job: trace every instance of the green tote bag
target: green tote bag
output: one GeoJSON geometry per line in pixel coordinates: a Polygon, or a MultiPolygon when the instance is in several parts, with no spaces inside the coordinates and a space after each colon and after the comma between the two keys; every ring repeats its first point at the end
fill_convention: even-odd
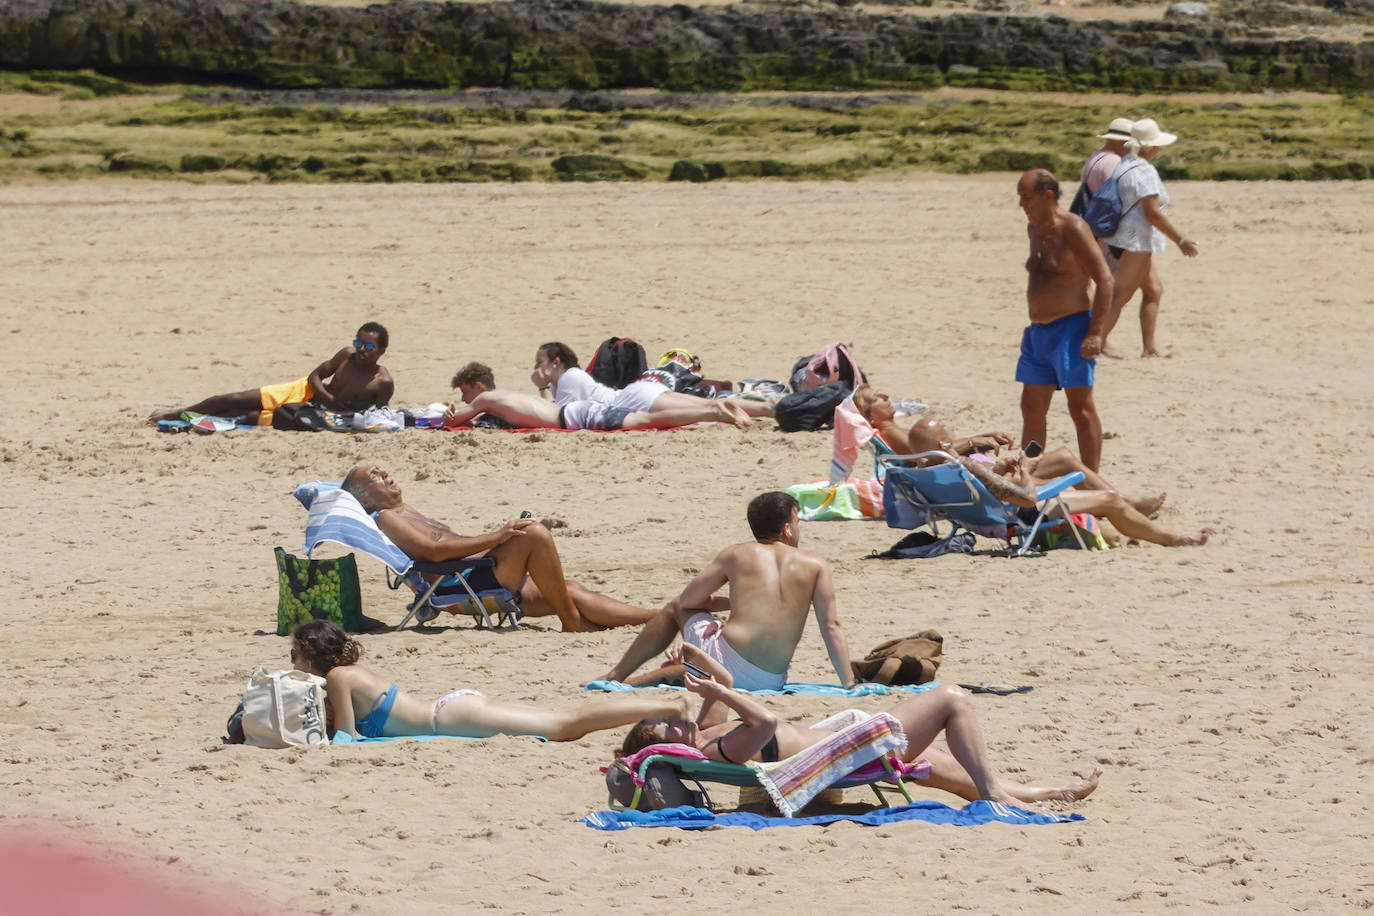
{"type": "Polygon", "coordinates": [[[354,553],[332,559],[319,560],[292,556],[279,547],[275,551],[279,588],[279,600],[277,614],[277,635],[287,636],[296,625],[314,619],[331,619],[349,632],[359,632],[363,619],[359,584],[354,553]]]}

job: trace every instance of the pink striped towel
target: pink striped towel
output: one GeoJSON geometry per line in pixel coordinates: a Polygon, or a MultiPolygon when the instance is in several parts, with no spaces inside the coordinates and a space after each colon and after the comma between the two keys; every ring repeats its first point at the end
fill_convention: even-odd
{"type": "Polygon", "coordinates": [[[903,750],[906,746],[906,739],[900,723],[890,714],[880,713],[837,732],[832,736],[784,760],[770,764],[754,764],[760,783],[766,790],[780,812],[786,817],[792,817],[824,789],[892,750],[903,750]]]}

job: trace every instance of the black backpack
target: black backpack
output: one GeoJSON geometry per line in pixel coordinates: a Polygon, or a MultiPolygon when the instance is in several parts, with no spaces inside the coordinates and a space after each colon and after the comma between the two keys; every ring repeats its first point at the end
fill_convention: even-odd
{"type": "Polygon", "coordinates": [[[632,339],[611,337],[602,342],[585,369],[594,380],[614,388],[623,388],[639,379],[647,370],[647,361],[644,348],[632,339]]]}
{"type": "Polygon", "coordinates": [[[850,393],[850,387],[843,381],[835,381],[785,396],[776,403],[774,416],[780,430],[786,432],[804,430],[818,430],[832,425],[835,409],[850,393]]]}

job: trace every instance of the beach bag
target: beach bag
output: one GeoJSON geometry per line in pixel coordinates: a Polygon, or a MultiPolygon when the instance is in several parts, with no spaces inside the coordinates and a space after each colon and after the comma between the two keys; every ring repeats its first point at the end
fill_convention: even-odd
{"type": "Polygon", "coordinates": [[[611,337],[602,342],[585,369],[595,381],[617,389],[623,388],[639,379],[647,370],[647,359],[643,347],[632,339],[611,337]]]}
{"type": "Polygon", "coordinates": [[[256,747],[279,748],[327,743],[325,704],[325,679],[299,670],[286,670],[271,672],[260,666],[251,677],[243,694],[241,727],[245,744],[256,747]]]}
{"type": "Polygon", "coordinates": [[[1124,215],[1140,203],[1138,201],[1123,212],[1122,203],[1119,193],[1118,184],[1120,177],[1136,166],[1145,164],[1142,160],[1128,158],[1122,160],[1112,174],[1099,188],[1086,203],[1082,216],[1095,238],[1106,238],[1115,234],[1124,215]]]}
{"type": "Polygon", "coordinates": [[[934,630],[926,630],[905,638],[890,640],[877,646],[862,661],[850,662],[857,680],[890,685],[915,685],[934,681],[942,656],[942,636],[934,630]]]}
{"type": "Polygon", "coordinates": [[[843,381],[851,391],[866,382],[866,377],[853,358],[848,344],[836,343],[823,348],[815,354],[798,358],[789,377],[793,392],[805,391],[830,382],[843,381]]]}
{"type": "MultiPolygon", "coordinates": [[[[697,786],[696,790],[688,789],[678,770],[666,763],[653,763],[646,769],[645,782],[635,810],[648,811],[687,805],[714,810],[709,795],[699,781],[692,779],[697,786]]],[[[634,798],[636,788],[631,770],[623,759],[617,759],[606,771],[606,783],[610,797],[623,807],[629,808],[634,798]]]]}
{"type": "Polygon", "coordinates": [[[679,363],[670,361],[661,364],[651,369],[646,369],[635,381],[651,380],[657,381],[672,391],[678,391],[689,393],[698,386],[701,381],[701,377],[689,368],[679,363]]]}
{"type": "Polygon", "coordinates": [[[970,554],[974,552],[976,537],[971,531],[955,531],[942,538],[937,536],[926,530],[912,532],[902,538],[886,551],[872,554],[867,558],[893,559],[932,558],[952,553],[970,554]]]}
{"type": "Polygon", "coordinates": [[[780,430],[785,432],[805,430],[816,430],[833,425],[834,411],[850,392],[849,387],[840,380],[785,396],[776,403],[774,417],[780,430]]]}
{"type": "Polygon", "coordinates": [[[332,620],[348,632],[360,632],[364,622],[355,556],[351,553],[339,558],[318,560],[293,556],[277,546],[274,550],[279,581],[279,600],[277,612],[277,636],[287,636],[298,624],[316,619],[332,620]]]}
{"type": "Polygon", "coordinates": [[[274,409],[272,414],[271,427],[276,430],[299,431],[351,431],[353,427],[353,412],[340,412],[331,410],[308,403],[295,403],[280,406],[274,409]]]}

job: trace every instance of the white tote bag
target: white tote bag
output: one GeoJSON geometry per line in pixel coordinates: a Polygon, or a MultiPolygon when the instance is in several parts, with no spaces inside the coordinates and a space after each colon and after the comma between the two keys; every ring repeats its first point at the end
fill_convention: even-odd
{"type": "Polygon", "coordinates": [[[325,679],[299,670],[268,671],[261,666],[254,672],[244,692],[242,723],[246,745],[273,748],[327,743],[325,711],[325,679]]]}

